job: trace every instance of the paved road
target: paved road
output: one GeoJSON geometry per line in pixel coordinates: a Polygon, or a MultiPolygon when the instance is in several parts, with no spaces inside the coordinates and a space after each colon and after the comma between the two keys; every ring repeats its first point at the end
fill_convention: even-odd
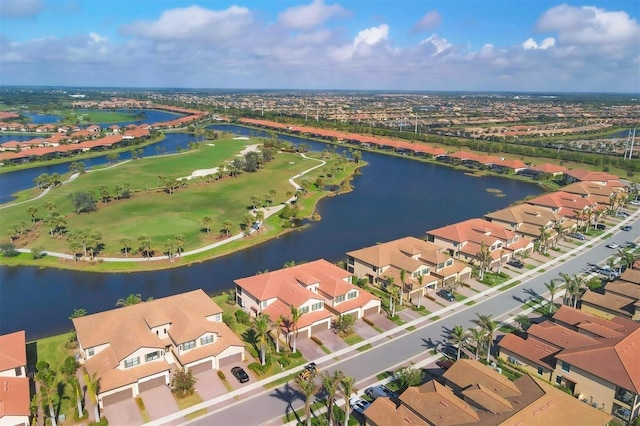
{"type": "MultiPolygon", "coordinates": [[[[552,279],[559,278],[559,273],[578,274],[583,273],[588,263],[601,263],[616,252],[604,246],[613,241],[621,244],[639,239],[640,233],[640,212],[636,211],[633,215],[614,228],[616,232],[611,238],[598,238],[564,256],[564,260],[542,266],[539,275],[526,271],[525,275],[536,275],[521,284],[508,290],[485,295],[472,306],[459,304],[454,313],[435,322],[431,322],[408,334],[391,339],[362,353],[358,353],[350,358],[333,364],[328,371],[341,370],[358,381],[375,375],[382,371],[390,370],[403,362],[427,351],[431,345],[445,339],[448,331],[456,325],[461,325],[466,328],[473,327],[471,320],[476,319],[476,313],[490,314],[497,318],[507,314],[514,316],[520,312],[524,301],[547,293],[545,285],[552,279]],[[620,225],[633,224],[633,231],[619,231],[620,225]]],[[[207,425],[212,424],[241,425],[281,424],[280,420],[292,406],[296,410],[303,407],[303,400],[299,394],[287,384],[234,402],[218,411],[189,422],[190,425],[207,425]]],[[[163,424],[162,420],[152,423],[163,424]]]]}

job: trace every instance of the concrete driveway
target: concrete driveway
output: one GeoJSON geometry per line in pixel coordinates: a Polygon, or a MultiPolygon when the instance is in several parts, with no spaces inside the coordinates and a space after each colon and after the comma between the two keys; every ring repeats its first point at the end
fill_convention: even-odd
{"type": "Polygon", "coordinates": [[[319,345],[309,338],[298,338],[297,343],[297,349],[303,356],[307,361],[313,361],[322,357],[326,355],[319,345]]]}
{"type": "Polygon", "coordinates": [[[175,412],[179,411],[178,406],[169,387],[167,386],[158,386],[144,391],[139,394],[143,401],[147,412],[152,420],[158,419],[175,412]]]}
{"type": "Polygon", "coordinates": [[[345,348],[349,346],[339,335],[333,332],[330,328],[329,330],[324,330],[314,334],[317,338],[321,340],[324,346],[332,352],[335,352],[341,349],[345,348]]]}
{"type": "Polygon", "coordinates": [[[388,331],[393,329],[398,326],[386,317],[386,313],[375,313],[377,314],[368,315],[367,318],[372,321],[374,325],[384,331],[388,331]]]}
{"type": "Polygon", "coordinates": [[[102,411],[100,415],[107,418],[110,425],[115,426],[121,426],[138,425],[143,423],[142,417],[134,399],[132,398],[107,405],[102,411]]]}
{"type": "Polygon", "coordinates": [[[357,319],[354,324],[353,328],[353,332],[361,337],[366,340],[379,334],[380,333],[362,319],[357,319]]]}
{"type": "MultiPolygon", "coordinates": [[[[226,393],[228,392],[223,382],[218,375],[217,370],[208,370],[195,374],[197,381],[195,385],[196,391],[203,400],[208,400],[226,393]]],[[[230,377],[233,381],[236,378],[230,377]]],[[[225,376],[228,378],[225,372],[225,376]]]]}

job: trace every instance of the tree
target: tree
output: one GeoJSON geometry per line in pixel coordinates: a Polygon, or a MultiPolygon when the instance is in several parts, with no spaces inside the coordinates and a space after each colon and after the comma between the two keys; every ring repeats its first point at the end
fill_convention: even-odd
{"type": "Polygon", "coordinates": [[[485,336],[485,332],[478,328],[472,328],[468,330],[469,332],[469,339],[473,344],[475,348],[475,355],[474,359],[477,361],[479,358],[481,352],[481,347],[484,342],[485,336]]]}
{"type": "Polygon", "coordinates": [[[388,277],[387,282],[387,288],[386,288],[390,296],[390,301],[389,299],[390,304],[389,309],[390,307],[390,317],[394,317],[396,312],[395,307],[395,300],[397,297],[399,288],[395,285],[394,281],[394,277],[388,277]]]}
{"type": "Polygon", "coordinates": [[[106,204],[111,198],[111,194],[109,192],[108,188],[105,186],[100,186],[99,190],[100,196],[101,201],[106,204]]]}
{"type": "Polygon", "coordinates": [[[557,220],[554,224],[553,228],[556,233],[556,236],[554,240],[553,247],[555,250],[557,247],[558,243],[560,239],[564,240],[568,230],[561,221],[557,220]]]}
{"type": "Polygon", "coordinates": [[[138,237],[139,248],[142,253],[143,253],[145,257],[149,258],[150,257],[152,252],[153,252],[152,245],[151,241],[148,236],[144,235],[142,235],[138,237]]]}
{"type": "Polygon", "coordinates": [[[315,382],[312,376],[310,375],[308,376],[296,376],[294,383],[296,388],[303,394],[305,401],[305,409],[306,425],[311,426],[311,404],[313,396],[318,392],[319,386],[315,382]]]}
{"type": "Polygon", "coordinates": [[[456,360],[460,360],[461,351],[464,344],[468,338],[467,333],[461,325],[455,325],[449,334],[449,339],[457,348],[457,356],[456,360]]]}
{"type": "Polygon", "coordinates": [[[565,273],[561,273],[560,275],[564,283],[565,289],[565,296],[563,302],[565,304],[576,308],[578,301],[580,297],[580,290],[585,280],[576,275],[570,275],[565,273]]]}
{"type": "MultiPolygon", "coordinates": [[[[84,191],[79,191],[68,194],[70,198],[74,207],[75,212],[78,213],[92,211],[96,210],[96,202],[93,196],[90,192],[84,191]]],[[[106,190],[106,187],[100,187],[103,188],[106,190]]]]}
{"type": "Polygon", "coordinates": [[[81,418],[83,414],[81,392],[81,387],[76,374],[79,364],[74,356],[68,356],[64,361],[61,370],[62,373],[65,377],[66,381],[70,384],[74,391],[77,407],[78,413],[78,417],[81,418]]]}
{"type": "Polygon", "coordinates": [[[491,264],[492,259],[490,250],[486,246],[482,240],[480,248],[477,254],[477,257],[480,264],[479,269],[480,274],[479,278],[481,281],[484,277],[484,273],[487,271],[491,264]]]}
{"type": "Polygon", "coordinates": [[[84,162],[80,161],[76,161],[78,162],[72,162],[69,166],[69,171],[74,174],[75,173],[84,174],[85,172],[85,166],[84,162]]]}
{"type": "Polygon", "coordinates": [[[165,251],[167,254],[169,258],[170,262],[173,262],[173,253],[175,252],[176,248],[176,243],[175,239],[167,239],[164,243],[165,251]]]}
{"type": "Polygon", "coordinates": [[[185,235],[181,234],[175,234],[174,239],[178,255],[180,255],[184,250],[184,245],[186,241],[186,239],[185,235]]]}
{"type": "Polygon", "coordinates": [[[123,307],[130,306],[138,304],[142,302],[142,299],[141,294],[131,294],[125,298],[118,299],[117,304],[116,302],[116,307],[123,307]]]}
{"type": "Polygon", "coordinates": [[[49,229],[51,238],[62,229],[66,224],[66,218],[56,211],[53,211],[45,217],[43,221],[49,229]]]}
{"type": "Polygon", "coordinates": [[[554,297],[559,288],[556,282],[556,280],[552,279],[549,283],[545,283],[545,286],[550,293],[549,308],[548,312],[551,313],[553,312],[554,302],[554,297]]]}
{"type": "Polygon", "coordinates": [[[256,210],[259,205],[260,205],[261,201],[259,197],[255,195],[252,195],[250,199],[251,205],[253,210],[256,210]]]}
{"type": "Polygon", "coordinates": [[[405,291],[406,281],[406,270],[401,268],[400,273],[400,278],[401,282],[400,291],[400,306],[404,305],[403,304],[403,295],[405,291]]]}
{"type": "Polygon", "coordinates": [[[44,361],[39,361],[36,366],[37,371],[35,377],[40,386],[40,399],[44,405],[48,407],[50,419],[53,426],[56,426],[56,418],[53,403],[53,398],[56,391],[55,387],[56,379],[56,375],[54,370],[50,368],[50,365],[44,361]]]}
{"type": "Polygon", "coordinates": [[[495,332],[498,328],[498,323],[492,320],[492,315],[484,315],[477,312],[477,319],[471,321],[478,325],[479,325],[484,332],[486,337],[487,345],[486,362],[489,363],[489,359],[491,351],[491,347],[493,343],[494,337],[493,337],[495,332]]]}
{"type": "Polygon", "coordinates": [[[208,236],[209,235],[213,220],[211,217],[207,216],[205,216],[202,220],[206,232],[208,236]]]}
{"type": "Polygon", "coordinates": [[[514,319],[514,321],[519,327],[522,332],[526,332],[531,325],[531,321],[530,318],[525,315],[519,314],[521,315],[517,315],[514,319]]]}
{"type": "Polygon", "coordinates": [[[265,365],[266,361],[266,344],[267,336],[269,329],[269,321],[268,316],[261,313],[256,316],[253,324],[253,328],[256,333],[258,339],[260,344],[261,365],[265,365]]]}
{"type": "Polygon", "coordinates": [[[120,240],[120,244],[125,254],[125,257],[128,257],[128,253],[131,248],[132,244],[131,240],[128,238],[121,238],[120,240]]]}
{"type": "Polygon", "coordinates": [[[322,374],[322,387],[327,396],[328,410],[328,422],[329,426],[333,425],[333,420],[334,415],[333,411],[333,407],[335,399],[338,394],[340,390],[340,384],[344,378],[343,372],[338,370],[333,372],[333,374],[327,371],[322,374]]]}
{"type": "Polygon", "coordinates": [[[193,374],[191,370],[178,369],[172,378],[170,387],[172,392],[179,398],[184,398],[191,395],[195,392],[195,383],[197,382],[197,378],[193,376],[193,374]]]}
{"type": "Polygon", "coordinates": [[[421,384],[422,380],[422,370],[418,368],[412,367],[402,367],[394,370],[394,376],[395,380],[398,384],[399,388],[407,388],[411,386],[417,386],[421,384]]]}
{"type": "Polygon", "coordinates": [[[344,426],[349,424],[350,411],[349,400],[352,394],[356,393],[358,391],[355,387],[355,378],[349,376],[345,376],[341,381],[340,385],[342,394],[344,398],[344,405],[345,419],[344,426]]]}
{"type": "Polygon", "coordinates": [[[51,179],[48,173],[42,173],[33,180],[35,186],[39,189],[43,189],[49,187],[51,184],[51,179]]]}
{"type": "Polygon", "coordinates": [[[75,309],[69,317],[70,320],[81,317],[85,316],[87,313],[86,309],[80,308],[79,309],[75,309]]]}
{"type": "Polygon", "coordinates": [[[86,368],[84,368],[83,376],[86,388],[94,407],[94,414],[96,422],[100,422],[100,414],[99,409],[98,396],[100,389],[100,379],[95,372],[91,375],[88,372],[86,368]]]}
{"type": "Polygon", "coordinates": [[[293,334],[293,340],[292,351],[295,353],[297,350],[297,325],[300,318],[301,314],[300,310],[293,305],[290,305],[290,311],[291,315],[290,322],[293,334]]]}
{"type": "Polygon", "coordinates": [[[36,220],[36,215],[38,211],[39,210],[35,207],[30,207],[28,208],[27,209],[27,213],[31,218],[32,222],[35,222],[36,220]]]}
{"type": "Polygon", "coordinates": [[[51,213],[52,212],[57,210],[57,207],[55,203],[51,201],[46,201],[43,206],[45,209],[46,210],[51,213]]]}
{"type": "Polygon", "coordinates": [[[540,233],[538,241],[539,245],[539,247],[538,248],[541,254],[546,254],[546,251],[550,234],[548,230],[543,226],[539,228],[540,233]]]}
{"type": "Polygon", "coordinates": [[[244,228],[244,232],[248,235],[251,232],[252,226],[255,220],[255,218],[252,214],[248,213],[243,217],[243,219],[242,224],[244,228]]]}
{"type": "Polygon", "coordinates": [[[225,231],[226,236],[228,239],[230,232],[231,228],[233,227],[233,223],[229,220],[225,220],[224,222],[223,220],[222,227],[223,231],[225,231]]]}
{"type": "Polygon", "coordinates": [[[352,332],[352,328],[356,320],[354,316],[350,314],[342,314],[335,319],[333,323],[333,327],[336,332],[344,336],[350,335],[352,332]]]}

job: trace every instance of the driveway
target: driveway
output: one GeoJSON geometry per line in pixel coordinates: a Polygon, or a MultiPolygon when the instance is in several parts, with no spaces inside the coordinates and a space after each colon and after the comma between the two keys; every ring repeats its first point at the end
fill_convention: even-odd
{"type": "Polygon", "coordinates": [[[143,401],[147,412],[152,420],[161,418],[169,414],[179,411],[178,406],[168,386],[158,386],[144,391],[139,394],[143,401]]]}
{"type": "MultiPolygon", "coordinates": [[[[218,375],[217,370],[208,370],[195,374],[197,381],[195,385],[196,391],[203,400],[208,400],[226,393],[228,392],[223,382],[218,375]]],[[[236,380],[232,375],[228,376],[227,377],[225,372],[226,379],[236,380]]]]}
{"type": "MultiPolygon", "coordinates": [[[[143,423],[142,417],[134,399],[130,398],[125,400],[113,403],[106,406],[101,412],[101,416],[107,417],[110,425],[115,426],[125,426],[141,424],[143,423]]],[[[90,412],[94,412],[92,408],[90,412]]],[[[88,411],[89,407],[87,407],[88,411]]]]}
{"type": "MultiPolygon", "coordinates": [[[[320,346],[310,338],[297,339],[297,348],[302,354],[305,359],[309,361],[314,361],[327,355],[320,346]]],[[[349,346],[347,343],[331,330],[324,330],[313,334],[317,338],[322,342],[322,345],[332,352],[345,348],[349,346]]]]}
{"type": "Polygon", "coordinates": [[[353,332],[361,337],[366,340],[379,334],[380,333],[362,319],[357,319],[354,324],[353,328],[353,332]]]}
{"type": "Polygon", "coordinates": [[[393,329],[397,327],[397,325],[387,318],[385,313],[378,313],[372,314],[366,317],[377,327],[384,331],[388,331],[393,329]]]}
{"type": "Polygon", "coordinates": [[[323,330],[314,334],[316,338],[320,339],[324,346],[332,352],[335,352],[341,349],[345,348],[349,346],[340,336],[333,332],[330,328],[329,330],[323,330]]]}

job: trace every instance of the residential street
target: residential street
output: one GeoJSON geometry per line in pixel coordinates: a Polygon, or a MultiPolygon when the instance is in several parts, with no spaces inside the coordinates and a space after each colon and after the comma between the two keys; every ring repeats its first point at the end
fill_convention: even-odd
{"type": "MultiPolygon", "coordinates": [[[[606,238],[595,238],[582,247],[580,246],[533,270],[525,270],[522,276],[517,277],[522,283],[505,291],[488,290],[429,316],[417,319],[414,323],[418,328],[414,331],[388,338],[362,353],[356,352],[349,358],[335,362],[331,354],[317,361],[321,370],[342,370],[346,375],[355,377],[358,382],[394,368],[406,361],[421,355],[428,356],[427,351],[441,341],[445,340],[448,331],[456,325],[461,325],[466,328],[473,326],[471,320],[476,318],[476,313],[493,315],[494,319],[503,320],[517,315],[523,308],[523,303],[532,297],[545,296],[547,292],[545,286],[550,280],[559,278],[559,273],[578,274],[584,272],[588,263],[601,263],[617,252],[604,246],[611,242],[624,243],[637,240],[640,235],[640,223],[637,210],[632,215],[614,227],[609,228],[603,235],[613,232],[613,236],[606,238]],[[621,231],[620,226],[633,225],[633,231],[621,231]],[[434,322],[426,320],[436,314],[441,318],[434,322]],[[476,303],[469,307],[464,303],[474,299],[476,303]]],[[[286,384],[248,397],[229,401],[218,410],[194,420],[188,424],[205,425],[211,424],[244,425],[281,424],[286,412],[303,408],[303,398],[290,386],[286,384]]],[[[149,423],[155,425],[180,423],[186,411],[149,423]]],[[[204,403],[191,407],[188,411],[203,407],[204,403]]],[[[361,390],[365,388],[361,385],[355,384],[361,390]]]]}

